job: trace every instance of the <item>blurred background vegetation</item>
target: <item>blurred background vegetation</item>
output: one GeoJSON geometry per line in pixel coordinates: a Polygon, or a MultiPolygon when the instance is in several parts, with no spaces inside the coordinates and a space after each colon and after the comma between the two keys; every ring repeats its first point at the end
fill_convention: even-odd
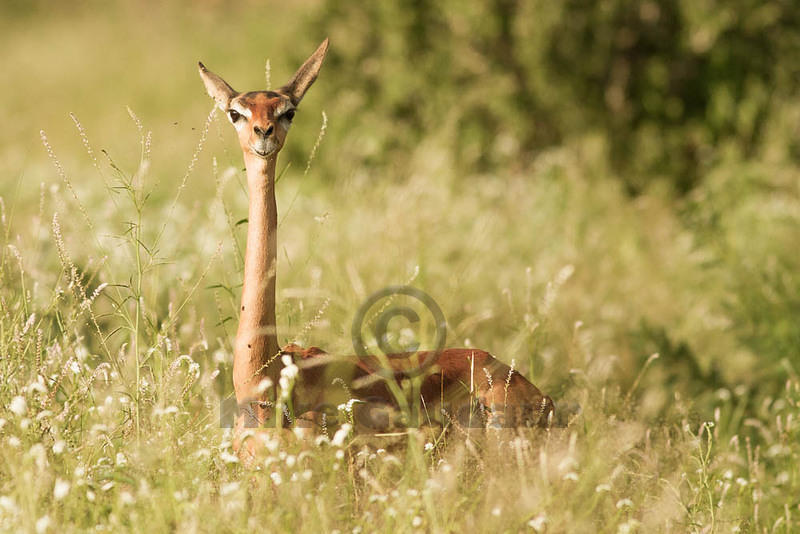
{"type": "MultiPolygon", "coordinates": [[[[129,106],[152,133],[153,206],[167,205],[188,166],[210,106],[194,70],[199,58],[242,91],[266,86],[264,61],[270,58],[272,84],[279,85],[325,35],[333,42],[322,75],[304,103],[282,160],[290,165],[279,205],[288,212],[279,237],[286,251],[280,285],[318,284],[319,269],[327,273],[322,286],[332,298],[330,325],[311,341],[345,350],[348,319],[368,290],[404,280],[420,264],[420,283],[445,305],[456,344],[471,343],[524,356],[525,368],[558,393],[568,391],[577,364],[570,355],[583,342],[578,324],[590,329],[591,351],[618,358],[603,380],[630,385],[648,354],[659,351],[663,362],[648,377],[655,415],[667,409],[673,389],[701,399],[724,387],[777,391],[797,368],[800,351],[800,177],[799,172],[800,5],[783,0],[527,1],[506,0],[379,2],[306,1],[265,5],[256,1],[116,2],[87,1],[66,3],[7,1],[0,6],[4,105],[0,110],[0,194],[19,225],[38,210],[47,192],[63,186],[38,139],[43,128],[85,206],[103,206],[100,225],[123,210],[108,201],[67,112],[74,112],[90,137],[122,169],[139,165],[138,134],[124,106],[129,106]],[[575,267],[541,334],[542,319],[528,301],[543,298],[565,264],[575,267]],[[323,109],[328,117],[326,138],[309,174],[301,177],[323,109]],[[382,249],[400,260],[389,262],[382,249]]],[[[225,265],[212,269],[211,282],[236,293],[239,260],[225,221],[205,212],[220,193],[216,167],[241,169],[240,155],[226,124],[216,119],[179,209],[160,281],[198,272],[213,249],[211,234],[225,243],[225,265]],[[208,227],[195,239],[198,213],[208,227]]],[[[231,317],[208,292],[198,297],[199,315],[220,315],[215,335],[228,340],[231,317]]],[[[287,329],[298,328],[316,312],[288,299],[280,310],[287,329]]],[[[68,216],[75,254],[92,255],[78,216],[68,216]]],[[[227,189],[227,209],[235,222],[245,215],[243,189],[227,189]]],[[[168,304],[169,284],[152,287],[154,325],[168,304]]],[[[68,194],[53,204],[75,214],[68,194]]],[[[588,370],[593,355],[582,355],[588,370]]]]}
{"type": "Polygon", "coordinates": [[[800,171],[800,4],[787,0],[455,0],[391,2],[298,1],[4,0],[0,5],[0,345],[0,529],[45,531],[56,524],[96,530],[247,531],[273,524],[287,530],[437,531],[657,532],[794,530],[800,501],[800,171]],[[522,460],[508,449],[496,458],[465,456],[447,476],[446,450],[409,446],[405,464],[393,458],[368,483],[352,455],[340,470],[340,450],[274,451],[272,483],[240,470],[215,411],[231,390],[231,346],[236,327],[248,196],[240,150],[228,122],[213,110],[195,69],[199,59],[241,91],[280,86],[326,35],[332,43],[319,79],[303,101],[279,161],[278,338],[349,354],[352,315],[370,294],[391,284],[411,283],[436,299],[448,321],[448,345],[481,347],[516,367],[560,403],[579,402],[584,412],[568,427],[541,434],[522,460]]]}

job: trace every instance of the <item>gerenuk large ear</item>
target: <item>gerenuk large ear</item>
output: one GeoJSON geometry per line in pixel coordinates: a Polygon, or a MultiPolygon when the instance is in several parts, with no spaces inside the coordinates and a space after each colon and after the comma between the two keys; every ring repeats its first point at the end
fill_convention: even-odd
{"type": "Polygon", "coordinates": [[[295,106],[300,102],[310,86],[314,83],[320,70],[328,48],[329,40],[326,38],[319,46],[316,50],[303,64],[296,72],[293,76],[279,91],[288,96],[295,106]]]}
{"type": "Polygon", "coordinates": [[[220,77],[207,69],[202,62],[198,62],[199,72],[208,93],[215,101],[218,107],[225,112],[228,108],[230,102],[238,93],[220,77]]]}

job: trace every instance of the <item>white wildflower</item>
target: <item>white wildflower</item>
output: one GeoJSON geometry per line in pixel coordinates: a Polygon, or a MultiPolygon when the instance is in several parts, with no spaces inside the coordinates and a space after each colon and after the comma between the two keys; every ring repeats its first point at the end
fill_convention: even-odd
{"type": "Polygon", "coordinates": [[[633,507],[633,503],[631,499],[625,498],[620,500],[616,503],[616,508],[618,509],[627,508],[631,508],[633,507]]]}
{"type": "Polygon", "coordinates": [[[127,464],[127,459],[125,455],[121,452],[117,452],[115,460],[117,466],[123,466],[127,464]]]}
{"type": "Polygon", "coordinates": [[[287,365],[282,369],[280,373],[282,377],[285,377],[290,380],[294,379],[299,373],[299,368],[292,363],[287,365]]]}
{"type": "Polygon", "coordinates": [[[532,528],[536,533],[544,532],[547,522],[547,517],[543,514],[539,514],[538,516],[528,521],[528,526],[532,528]]]}
{"type": "Polygon", "coordinates": [[[63,499],[68,495],[70,488],[70,484],[66,481],[59,478],[55,483],[53,492],[55,501],[59,501],[63,499]]]}
{"type": "Polygon", "coordinates": [[[282,482],[282,478],[279,472],[271,472],[270,477],[276,486],[281,484],[282,482]]]}
{"type": "MultiPolygon", "coordinates": [[[[43,383],[39,381],[33,381],[28,385],[27,390],[33,392],[31,391],[35,391],[41,393],[47,393],[47,389],[43,383]]],[[[38,378],[42,380],[41,374],[38,378]]]]}
{"type": "Polygon", "coordinates": [[[227,356],[225,352],[221,350],[216,350],[213,355],[213,359],[215,363],[219,364],[221,363],[225,363],[227,359],[227,356]]]}
{"type": "Polygon", "coordinates": [[[221,452],[220,453],[220,458],[223,462],[231,464],[238,463],[239,461],[238,457],[237,456],[227,452],[228,451],[223,451],[221,452]]]}
{"type": "Polygon", "coordinates": [[[273,381],[269,378],[263,378],[259,383],[257,389],[257,393],[260,393],[259,394],[264,392],[268,389],[273,386],[273,381]]]}
{"type": "Polygon", "coordinates": [[[23,416],[27,411],[27,403],[24,397],[20,396],[15,396],[11,401],[9,407],[10,411],[19,416],[23,416]]]}
{"type": "Polygon", "coordinates": [[[629,534],[633,532],[639,528],[640,522],[634,519],[631,519],[626,522],[619,525],[617,532],[619,534],[629,534]]]}
{"type": "Polygon", "coordinates": [[[10,514],[14,514],[18,511],[16,504],[12,498],[7,496],[0,496],[0,508],[4,510],[10,514]]]}
{"type": "Polygon", "coordinates": [[[349,423],[345,423],[338,429],[334,436],[332,440],[332,444],[337,447],[342,447],[345,440],[351,432],[352,427],[349,423]]]}
{"type": "Polygon", "coordinates": [[[35,524],[35,529],[37,534],[42,534],[46,533],[51,526],[52,522],[48,515],[45,515],[37,520],[35,524]]]}
{"type": "Polygon", "coordinates": [[[289,379],[285,376],[281,376],[279,380],[279,386],[282,390],[282,394],[287,395],[290,388],[290,383],[289,379]]]}
{"type": "Polygon", "coordinates": [[[414,528],[418,528],[422,525],[423,521],[421,517],[419,516],[415,516],[412,520],[412,525],[414,528]]]}
{"type": "Polygon", "coordinates": [[[238,490],[240,486],[238,482],[232,482],[224,484],[220,487],[220,495],[225,496],[230,494],[238,490]]]}
{"type": "Polygon", "coordinates": [[[573,469],[575,469],[578,467],[578,463],[572,456],[568,456],[559,463],[558,470],[562,472],[573,469]]]}
{"type": "Polygon", "coordinates": [[[123,505],[130,505],[134,503],[135,502],[135,498],[134,497],[131,493],[127,491],[124,491],[120,493],[120,499],[123,505]]]}

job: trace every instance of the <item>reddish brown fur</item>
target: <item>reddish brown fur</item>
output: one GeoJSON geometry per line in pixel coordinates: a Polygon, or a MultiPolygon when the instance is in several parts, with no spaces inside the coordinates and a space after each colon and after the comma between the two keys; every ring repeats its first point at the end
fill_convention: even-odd
{"type": "MultiPolygon", "coordinates": [[[[485,351],[472,349],[445,349],[439,354],[435,364],[423,375],[420,389],[423,411],[421,423],[444,422],[439,410],[444,407],[448,412],[447,416],[459,420],[469,415],[473,398],[487,412],[483,422],[490,426],[511,428],[548,425],[553,412],[552,400],[521,375],[485,351]]],[[[303,419],[319,420],[316,414],[318,406],[338,405],[352,398],[370,402],[366,405],[356,404],[363,409],[374,409],[381,405],[397,408],[397,401],[383,379],[374,374],[374,369],[355,356],[339,358],[328,355],[317,347],[303,348],[293,343],[283,348],[283,354],[291,354],[300,369],[292,403],[304,413],[303,419]],[[349,392],[341,385],[337,378],[349,387],[349,392]]],[[[409,361],[405,353],[388,357],[397,381],[408,377],[403,367],[409,361]]],[[[364,422],[375,425],[381,423],[370,418],[368,413],[364,413],[364,422]]],[[[424,361],[432,353],[420,352],[420,360],[424,361]]],[[[387,430],[373,426],[371,430],[387,430]]]]}

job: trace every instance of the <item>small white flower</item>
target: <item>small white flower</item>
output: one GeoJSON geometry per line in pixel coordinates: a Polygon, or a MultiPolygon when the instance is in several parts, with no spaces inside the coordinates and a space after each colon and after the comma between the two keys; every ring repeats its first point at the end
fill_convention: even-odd
{"type": "Polygon", "coordinates": [[[59,455],[63,453],[66,447],[66,443],[62,440],[59,440],[54,443],[52,450],[55,455],[59,455]]]}
{"type": "Polygon", "coordinates": [[[307,481],[311,479],[313,474],[311,470],[309,469],[307,469],[303,471],[302,476],[303,480],[307,481]]]}
{"type": "Polygon", "coordinates": [[[500,506],[496,506],[492,509],[491,514],[492,516],[496,517],[500,517],[502,510],[500,506]]]}
{"type": "Polygon", "coordinates": [[[624,507],[628,508],[632,508],[633,507],[633,503],[631,499],[625,498],[620,500],[616,503],[616,507],[617,509],[621,509],[624,507]]]}
{"type": "MultiPolygon", "coordinates": [[[[27,389],[29,390],[27,391],[35,391],[41,393],[47,393],[47,390],[45,386],[42,382],[38,381],[34,381],[29,384],[27,389]]],[[[38,377],[41,379],[41,376],[38,377]]]]}
{"type": "Polygon", "coordinates": [[[260,393],[259,394],[264,392],[271,387],[272,387],[273,383],[271,379],[269,378],[263,378],[259,383],[257,389],[257,393],[260,393]]]}
{"type": "Polygon", "coordinates": [[[279,380],[279,385],[283,393],[289,392],[288,391],[290,387],[290,383],[287,377],[283,376],[281,376],[279,380]]]}
{"type": "Polygon", "coordinates": [[[96,498],[96,497],[95,493],[91,490],[87,490],[86,495],[87,500],[90,502],[94,502],[96,498]]]}
{"type": "Polygon", "coordinates": [[[114,483],[115,482],[111,481],[103,485],[100,489],[105,492],[106,492],[110,490],[114,487],[114,483]]]}
{"type": "Polygon", "coordinates": [[[536,532],[543,532],[546,526],[547,520],[546,516],[543,514],[539,514],[538,516],[528,521],[528,525],[536,532]]]}
{"type": "Polygon", "coordinates": [[[598,484],[595,489],[596,493],[607,492],[611,491],[611,486],[608,484],[598,484]]]}
{"type": "Polygon", "coordinates": [[[424,449],[425,451],[429,451],[433,449],[434,447],[434,445],[432,443],[428,442],[426,444],[425,442],[424,449]]]}
{"type": "Polygon", "coordinates": [[[24,397],[20,396],[15,396],[12,400],[9,406],[10,411],[19,416],[23,416],[27,411],[27,403],[24,397]]]}
{"type": "Polygon", "coordinates": [[[37,520],[35,524],[35,529],[38,534],[42,534],[46,533],[51,525],[51,519],[46,515],[37,520]]]}
{"type": "Polygon", "coordinates": [[[578,462],[573,458],[568,456],[560,462],[558,467],[559,471],[563,472],[572,469],[576,469],[578,466],[578,462]]]}
{"type": "Polygon", "coordinates": [[[566,473],[562,478],[563,480],[578,481],[579,479],[578,474],[573,471],[566,473]]]}
{"type": "Polygon", "coordinates": [[[744,487],[748,485],[748,481],[745,479],[741,477],[736,478],[736,482],[740,487],[744,487]]]}
{"type": "Polygon", "coordinates": [[[131,493],[127,491],[124,491],[120,493],[120,499],[123,505],[130,505],[134,503],[135,502],[135,498],[134,497],[131,493]]]}
{"type": "Polygon", "coordinates": [[[63,499],[68,495],[70,488],[70,484],[66,481],[61,479],[57,479],[55,483],[53,492],[55,501],[59,501],[63,499]]]}
{"type": "Polygon", "coordinates": [[[127,459],[125,455],[121,452],[117,452],[115,460],[116,461],[116,465],[121,466],[123,466],[127,464],[127,459]]]}
{"type": "Polygon", "coordinates": [[[337,460],[342,460],[344,457],[344,451],[340,449],[341,450],[337,450],[335,456],[337,460]]]}
{"type": "Polygon", "coordinates": [[[223,462],[231,464],[237,463],[239,462],[239,458],[237,456],[227,452],[228,451],[223,451],[221,452],[220,453],[220,458],[223,462]]]}
{"type": "Polygon", "coordinates": [[[230,494],[238,490],[240,486],[238,482],[231,482],[226,484],[225,484],[220,487],[220,495],[225,496],[230,494]]]}
{"type": "Polygon", "coordinates": [[[10,447],[16,448],[20,447],[21,443],[20,439],[18,437],[14,436],[10,436],[8,439],[8,443],[10,447]]]}
{"type": "Polygon", "coordinates": [[[13,499],[7,496],[0,496],[0,508],[1,508],[10,514],[13,514],[17,512],[17,507],[13,499]]]}
{"type": "Polygon", "coordinates": [[[412,520],[412,526],[415,528],[417,528],[421,526],[423,522],[422,518],[419,516],[415,516],[412,520]]]}
{"type": "Polygon", "coordinates": [[[285,367],[281,369],[280,373],[281,377],[285,377],[290,380],[295,378],[299,372],[299,368],[292,363],[288,363],[285,367]]]}
{"type": "Polygon", "coordinates": [[[81,367],[79,363],[75,360],[72,360],[69,365],[69,369],[73,372],[73,374],[77,375],[81,373],[81,367]]]}
{"type": "Polygon", "coordinates": [[[337,447],[342,447],[345,440],[348,436],[353,427],[349,423],[345,423],[338,429],[334,436],[332,440],[332,444],[337,447]]]}
{"type": "Polygon", "coordinates": [[[288,455],[285,460],[287,467],[292,468],[296,463],[296,456],[292,455],[288,455]]]}
{"type": "Polygon", "coordinates": [[[281,484],[282,482],[282,478],[279,472],[271,472],[270,477],[276,486],[281,484]]]}

